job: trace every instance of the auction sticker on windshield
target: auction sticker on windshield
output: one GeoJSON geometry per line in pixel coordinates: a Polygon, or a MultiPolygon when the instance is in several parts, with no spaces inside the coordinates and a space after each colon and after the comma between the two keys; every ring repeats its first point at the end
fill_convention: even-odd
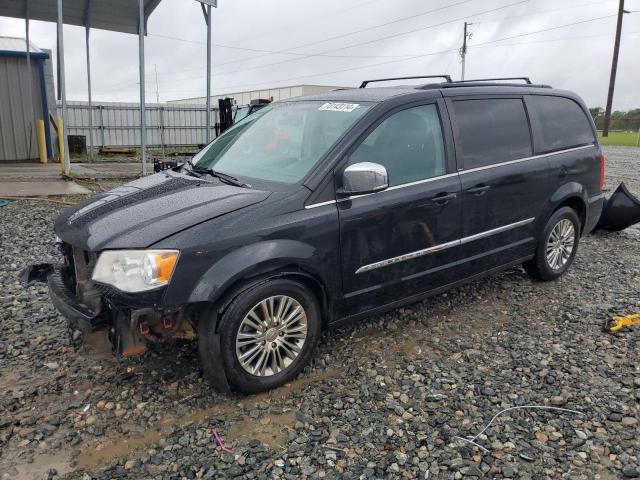
{"type": "Polygon", "coordinates": [[[339,103],[329,102],[323,104],[318,110],[325,111],[351,112],[358,108],[360,104],[346,103],[339,103]]]}

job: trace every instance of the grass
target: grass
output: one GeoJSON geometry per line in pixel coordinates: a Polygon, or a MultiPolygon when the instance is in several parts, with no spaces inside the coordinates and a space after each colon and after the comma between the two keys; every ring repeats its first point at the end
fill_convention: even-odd
{"type": "Polygon", "coordinates": [[[604,138],[602,136],[602,131],[598,131],[598,136],[599,140],[602,145],[623,146],[638,146],[638,132],[630,131],[610,131],[608,137],[604,138]]]}

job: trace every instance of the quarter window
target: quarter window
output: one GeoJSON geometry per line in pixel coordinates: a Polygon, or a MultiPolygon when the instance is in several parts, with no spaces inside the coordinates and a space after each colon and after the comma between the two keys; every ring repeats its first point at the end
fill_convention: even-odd
{"type": "Polygon", "coordinates": [[[353,164],[361,162],[373,162],[383,165],[387,170],[390,186],[400,185],[433,177],[443,175],[446,169],[444,145],[440,120],[436,105],[430,104],[406,109],[392,115],[377,126],[357,148],[349,158],[348,164],[353,164]]]}
{"type": "Polygon", "coordinates": [[[497,99],[463,100],[453,102],[454,120],[457,130],[457,140],[458,152],[461,157],[462,164],[465,169],[471,169],[532,156],[532,147],[529,126],[522,99],[497,99]]]}
{"type": "Polygon", "coordinates": [[[577,103],[570,99],[561,97],[532,95],[526,100],[532,114],[537,118],[537,125],[539,125],[542,143],[541,152],[546,152],[563,149],[594,143],[595,139],[591,125],[585,113],[577,103]]]}

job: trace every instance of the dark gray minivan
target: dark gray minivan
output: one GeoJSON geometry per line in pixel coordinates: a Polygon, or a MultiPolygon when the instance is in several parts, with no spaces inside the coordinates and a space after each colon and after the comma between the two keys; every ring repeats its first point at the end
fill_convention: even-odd
{"type": "Polygon", "coordinates": [[[573,261],[581,235],[594,229],[603,207],[604,160],[589,112],[577,95],[520,79],[497,79],[456,82],[445,76],[441,82],[417,86],[371,88],[345,89],[270,104],[234,125],[182,166],[131,182],[65,210],[55,223],[63,261],[58,265],[30,269],[31,278],[47,279],[54,306],[81,330],[105,329],[116,351],[127,356],[143,352],[149,343],[169,338],[197,339],[203,369],[216,388],[255,393],[292,380],[309,361],[324,328],[412,302],[517,264],[538,280],[552,280],[563,274],[573,261]]]}

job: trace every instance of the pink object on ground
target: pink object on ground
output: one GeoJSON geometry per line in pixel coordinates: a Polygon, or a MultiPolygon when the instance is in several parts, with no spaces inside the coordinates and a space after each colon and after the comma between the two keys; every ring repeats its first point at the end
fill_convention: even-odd
{"type": "Polygon", "coordinates": [[[225,446],[225,445],[217,430],[213,429],[212,430],[212,434],[214,437],[221,450],[226,453],[233,453],[233,451],[225,446]]]}

